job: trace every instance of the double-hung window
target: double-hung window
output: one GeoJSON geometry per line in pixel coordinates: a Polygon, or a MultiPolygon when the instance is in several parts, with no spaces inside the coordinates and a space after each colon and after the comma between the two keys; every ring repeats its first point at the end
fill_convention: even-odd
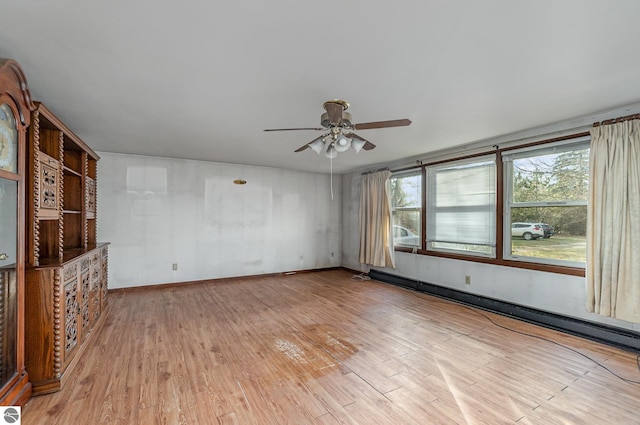
{"type": "Polygon", "coordinates": [[[427,166],[426,218],[427,250],[473,255],[495,258],[496,230],[496,155],[484,156],[427,166]]]}
{"type": "Polygon", "coordinates": [[[422,174],[421,169],[395,173],[389,180],[392,212],[393,234],[394,247],[406,247],[419,249],[422,247],[421,226],[422,204],[422,174]]]}
{"type": "Polygon", "coordinates": [[[508,151],[503,154],[504,174],[504,258],[515,260],[578,267],[584,267],[586,259],[586,230],[587,202],[589,179],[589,137],[584,137],[565,141],[508,151]]]}

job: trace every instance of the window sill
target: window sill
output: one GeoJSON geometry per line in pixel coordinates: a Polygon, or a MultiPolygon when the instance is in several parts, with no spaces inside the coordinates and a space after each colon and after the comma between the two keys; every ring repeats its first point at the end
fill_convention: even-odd
{"type": "MultiPolygon", "coordinates": [[[[514,260],[497,259],[484,257],[456,254],[422,250],[418,249],[416,254],[434,257],[444,258],[488,264],[492,264],[497,266],[510,267],[562,274],[576,276],[585,277],[585,268],[554,265],[542,263],[520,261],[514,260]]],[[[403,247],[396,247],[393,249],[397,252],[413,253],[415,251],[411,248],[403,247]]]]}

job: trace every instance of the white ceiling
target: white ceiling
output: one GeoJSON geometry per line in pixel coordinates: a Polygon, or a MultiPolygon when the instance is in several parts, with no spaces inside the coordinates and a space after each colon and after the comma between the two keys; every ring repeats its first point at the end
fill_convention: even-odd
{"type": "Polygon", "coordinates": [[[3,3],[0,19],[0,57],[16,59],[25,71],[33,99],[43,102],[94,150],[277,167],[329,173],[329,160],[308,150],[297,154],[293,151],[322,133],[311,131],[264,133],[265,128],[318,127],[323,101],[339,98],[349,101],[354,123],[405,118],[413,120],[411,126],[358,132],[378,147],[371,151],[341,153],[333,162],[333,172],[346,172],[634,103],[640,101],[640,56],[638,52],[640,4],[637,0],[539,0],[533,1],[477,0],[326,0],[322,1],[268,0],[223,1],[199,0],[122,0],[100,1],[72,0],[25,0],[3,3]]]}

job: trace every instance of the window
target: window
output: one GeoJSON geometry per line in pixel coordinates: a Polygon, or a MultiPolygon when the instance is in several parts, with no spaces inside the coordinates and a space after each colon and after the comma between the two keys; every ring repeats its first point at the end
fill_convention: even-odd
{"type": "Polygon", "coordinates": [[[422,244],[421,232],[422,194],[422,174],[420,169],[394,174],[389,180],[392,212],[393,232],[393,238],[394,246],[401,247],[421,248],[422,244]]]}
{"type": "Polygon", "coordinates": [[[586,223],[589,180],[589,135],[531,146],[500,150],[473,157],[423,165],[418,168],[394,173],[390,180],[394,246],[401,250],[420,249],[421,254],[430,254],[475,257],[479,261],[526,268],[541,268],[563,273],[579,275],[586,263],[586,223]],[[498,193],[503,197],[499,212],[498,193]],[[497,182],[497,175],[501,170],[502,180],[497,182]],[[502,232],[502,238],[497,238],[498,232],[502,232]],[[497,227],[500,222],[504,228],[497,227]]]}
{"type": "Polygon", "coordinates": [[[491,155],[435,165],[427,167],[427,204],[426,208],[427,250],[495,257],[496,199],[496,155],[491,155]]]}
{"type": "Polygon", "coordinates": [[[589,139],[584,138],[508,152],[503,155],[505,184],[505,198],[504,207],[505,213],[504,258],[568,266],[584,267],[586,259],[586,225],[589,176],[589,139]]]}

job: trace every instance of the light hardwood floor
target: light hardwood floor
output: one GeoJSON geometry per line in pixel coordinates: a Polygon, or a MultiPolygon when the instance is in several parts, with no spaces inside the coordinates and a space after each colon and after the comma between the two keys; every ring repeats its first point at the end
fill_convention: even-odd
{"type": "Polygon", "coordinates": [[[33,398],[23,409],[23,424],[113,425],[118,424],[487,424],[640,424],[640,385],[626,383],[575,350],[627,378],[640,382],[636,355],[606,346],[379,282],[353,280],[349,272],[338,270],[276,277],[229,280],[163,288],[111,293],[109,318],[60,392],[33,398]],[[551,339],[555,344],[523,333],[551,339]]]}

